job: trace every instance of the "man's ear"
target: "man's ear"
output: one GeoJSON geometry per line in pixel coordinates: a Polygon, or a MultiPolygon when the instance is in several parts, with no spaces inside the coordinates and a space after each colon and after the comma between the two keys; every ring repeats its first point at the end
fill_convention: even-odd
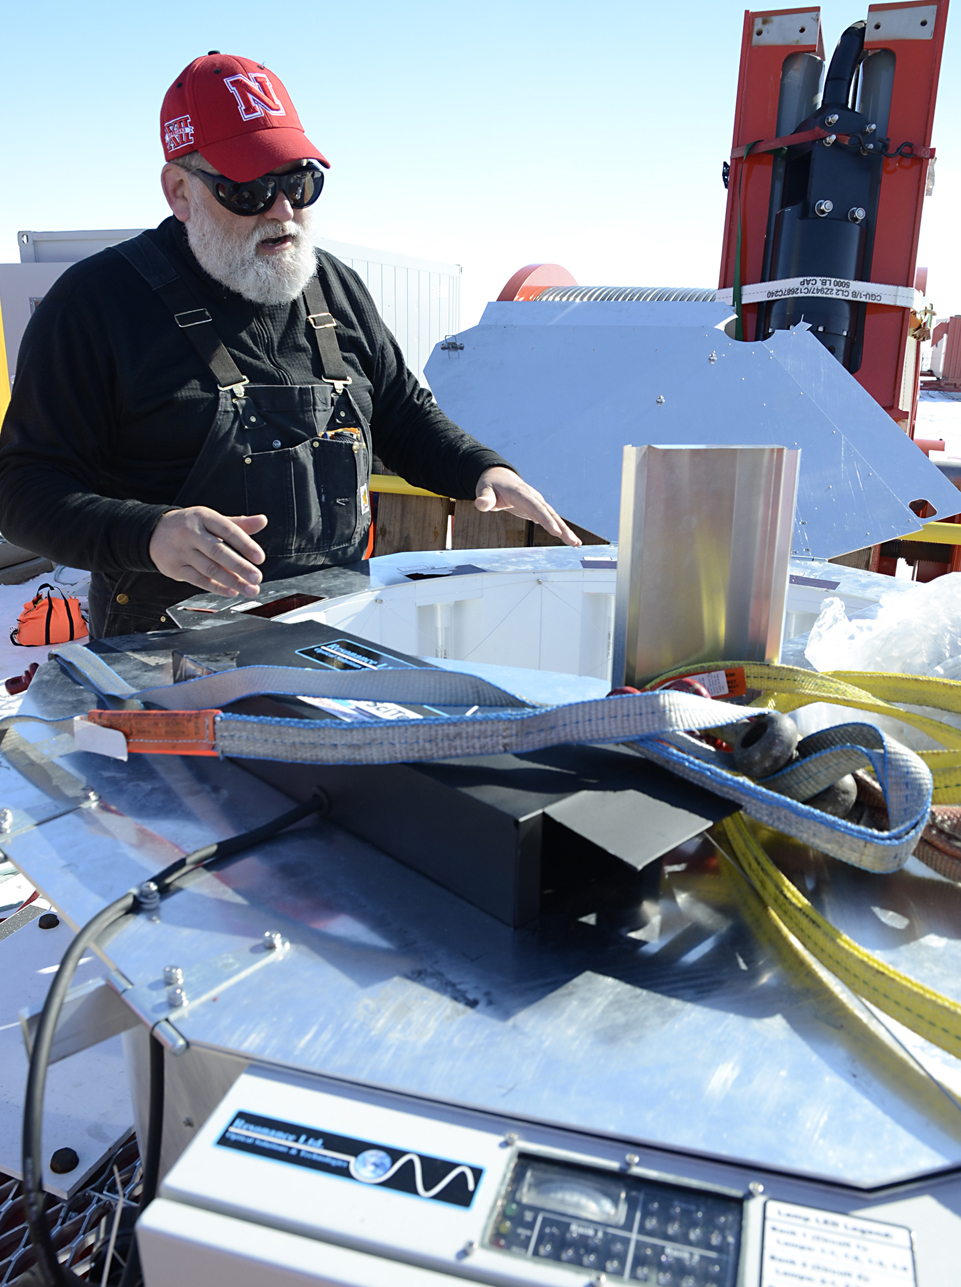
{"type": "Polygon", "coordinates": [[[172,163],[168,163],[163,166],[161,174],[161,183],[165,197],[172,212],[176,218],[185,223],[190,219],[190,194],[187,171],[172,163]]]}

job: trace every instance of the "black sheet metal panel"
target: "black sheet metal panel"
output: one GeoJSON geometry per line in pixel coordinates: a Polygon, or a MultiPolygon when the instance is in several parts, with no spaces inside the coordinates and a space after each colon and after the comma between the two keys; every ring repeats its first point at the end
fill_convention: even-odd
{"type": "Polygon", "coordinates": [[[216,594],[195,594],[168,610],[168,616],[181,628],[206,629],[239,619],[268,618],[312,602],[370,590],[369,566],[365,560],[350,564],[327,568],[294,577],[284,578],[263,583],[256,599],[247,606],[239,599],[228,599],[216,594]]]}

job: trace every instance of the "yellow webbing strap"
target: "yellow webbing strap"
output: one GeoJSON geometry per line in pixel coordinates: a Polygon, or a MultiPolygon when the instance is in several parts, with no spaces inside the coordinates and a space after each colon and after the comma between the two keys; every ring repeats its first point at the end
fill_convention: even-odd
{"type": "Polygon", "coordinates": [[[808,952],[856,994],[913,1031],[954,1056],[961,1057],[961,1005],[895,969],[848,937],[819,914],[788,878],[770,860],[742,814],[735,814],[716,826],[728,841],[740,866],[782,929],[788,931],[808,952]]]}
{"type": "Polygon", "coordinates": [[[961,731],[934,718],[902,709],[895,701],[961,714],[961,685],[958,681],[895,673],[853,672],[815,672],[795,667],[749,662],[719,661],[688,666],[665,673],[646,687],[655,688],[666,679],[720,670],[743,669],[747,688],[761,692],[751,705],[788,713],[812,702],[829,702],[891,717],[918,729],[940,743],[946,750],[916,752],[932,771],[934,804],[961,804],[961,731]]]}

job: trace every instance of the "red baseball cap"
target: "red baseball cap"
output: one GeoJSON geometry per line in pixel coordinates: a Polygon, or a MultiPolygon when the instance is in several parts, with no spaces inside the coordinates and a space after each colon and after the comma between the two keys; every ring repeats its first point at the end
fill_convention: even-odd
{"type": "Polygon", "coordinates": [[[161,137],[167,162],[196,150],[223,175],[236,182],[246,182],[301,158],[314,158],[329,169],[329,163],[316,146],[307,139],[293,104],[280,78],[259,62],[214,51],[191,62],[165,94],[161,112],[161,137]]]}

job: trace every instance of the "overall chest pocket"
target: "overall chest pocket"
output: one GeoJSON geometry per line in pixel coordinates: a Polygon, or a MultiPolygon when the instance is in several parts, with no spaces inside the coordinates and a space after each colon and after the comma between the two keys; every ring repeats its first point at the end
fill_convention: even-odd
{"type": "Polygon", "coordinates": [[[344,433],[329,437],[315,436],[291,447],[252,453],[244,458],[246,514],[265,513],[269,524],[256,538],[268,556],[283,556],[326,553],[351,545],[361,537],[369,517],[367,494],[368,453],[365,435],[344,433]]]}

